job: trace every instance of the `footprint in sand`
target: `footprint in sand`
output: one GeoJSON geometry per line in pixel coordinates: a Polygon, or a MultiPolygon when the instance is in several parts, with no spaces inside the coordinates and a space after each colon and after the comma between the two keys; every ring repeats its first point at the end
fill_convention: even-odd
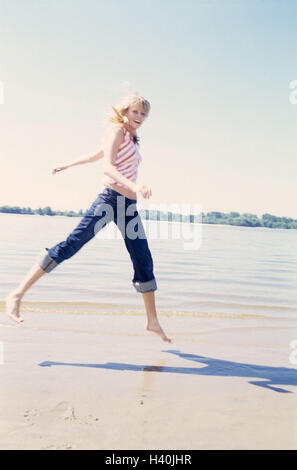
{"type": "Polygon", "coordinates": [[[49,445],[45,447],[42,448],[42,450],[72,450],[76,448],[76,446],[72,444],[64,444],[66,445],[59,446],[53,445],[49,445]]]}
{"type": "Polygon", "coordinates": [[[83,422],[84,424],[88,424],[90,425],[98,422],[99,420],[100,419],[92,415],[87,415],[87,416],[83,418],[83,422]]]}
{"type": "MultiPolygon", "coordinates": [[[[75,408],[67,401],[62,401],[52,408],[48,410],[27,409],[23,414],[27,424],[25,425],[33,426],[33,425],[37,426],[41,429],[52,428],[57,426],[57,429],[60,429],[60,425],[64,422],[66,427],[70,425],[75,426],[81,426],[85,425],[90,426],[96,426],[99,422],[99,418],[91,414],[82,416],[78,416],[75,408]]],[[[51,449],[53,445],[49,445],[47,449],[51,449]]],[[[69,447],[63,445],[63,450],[69,447]]],[[[72,444],[68,445],[72,447],[72,444]]]]}
{"type": "Polygon", "coordinates": [[[55,418],[64,420],[65,421],[72,422],[77,421],[77,418],[75,410],[68,402],[64,401],[59,403],[52,409],[50,414],[54,416],[55,418]]]}
{"type": "Polygon", "coordinates": [[[93,424],[98,422],[99,420],[98,418],[90,414],[84,417],[78,417],[75,408],[71,406],[68,402],[63,401],[63,402],[58,403],[54,409],[52,410],[54,414],[56,414],[57,418],[64,420],[66,422],[75,422],[79,424],[93,424]]]}
{"type": "Polygon", "coordinates": [[[37,410],[31,409],[27,410],[26,410],[23,415],[26,420],[26,421],[30,422],[34,421],[34,418],[39,416],[39,412],[38,414],[37,410]]]}

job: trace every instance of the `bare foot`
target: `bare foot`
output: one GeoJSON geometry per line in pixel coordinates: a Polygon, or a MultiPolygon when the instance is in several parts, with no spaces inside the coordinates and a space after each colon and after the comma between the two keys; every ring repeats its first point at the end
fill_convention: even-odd
{"type": "Polygon", "coordinates": [[[157,334],[165,341],[172,343],[173,339],[165,334],[158,321],[154,322],[147,323],[146,328],[148,331],[153,332],[157,334]]]}
{"type": "Polygon", "coordinates": [[[10,318],[19,323],[24,321],[22,317],[20,315],[19,311],[21,299],[21,295],[11,292],[6,298],[6,312],[10,318]]]}

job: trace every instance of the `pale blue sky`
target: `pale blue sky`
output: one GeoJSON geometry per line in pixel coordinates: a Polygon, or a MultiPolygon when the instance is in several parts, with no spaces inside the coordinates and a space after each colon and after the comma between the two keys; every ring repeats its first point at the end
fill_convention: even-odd
{"type": "Polygon", "coordinates": [[[297,217],[296,144],[297,106],[289,103],[290,82],[297,79],[296,55],[297,31],[297,0],[79,0],[0,0],[0,79],[4,88],[4,102],[0,107],[0,149],[1,167],[0,204],[40,207],[49,205],[54,209],[86,209],[93,202],[101,187],[102,170],[100,162],[75,167],[52,177],[51,168],[91,154],[99,148],[104,122],[111,104],[115,104],[125,91],[125,83],[142,94],[152,103],[151,115],[140,130],[142,162],[139,171],[139,181],[152,186],[153,197],[146,203],[139,195],[140,204],[181,203],[201,204],[203,211],[234,211],[297,217]]]}

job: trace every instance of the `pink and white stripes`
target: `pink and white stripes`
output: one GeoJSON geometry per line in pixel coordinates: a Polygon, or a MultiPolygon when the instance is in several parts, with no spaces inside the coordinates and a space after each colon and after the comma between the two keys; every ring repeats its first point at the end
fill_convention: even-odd
{"type": "MultiPolygon", "coordinates": [[[[129,132],[123,127],[124,133],[124,139],[122,144],[120,145],[117,156],[115,160],[114,165],[119,172],[124,176],[135,183],[137,179],[137,172],[138,166],[142,159],[137,147],[132,138],[129,132]]],[[[125,185],[118,183],[110,177],[108,177],[109,184],[116,184],[119,186],[125,187],[125,185]]]]}

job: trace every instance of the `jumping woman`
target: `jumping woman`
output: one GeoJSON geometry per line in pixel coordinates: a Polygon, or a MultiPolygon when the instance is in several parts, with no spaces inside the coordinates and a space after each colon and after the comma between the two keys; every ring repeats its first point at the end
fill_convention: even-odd
{"type": "Polygon", "coordinates": [[[104,227],[111,221],[116,223],[122,235],[133,265],[134,275],[132,282],[137,292],[142,294],[147,317],[146,329],[159,335],[165,341],[172,343],[172,339],[165,334],[159,323],[156,310],[154,290],[158,290],[153,270],[153,261],[141,220],[136,207],[138,193],[148,200],[152,193],[150,186],[137,184],[137,171],[141,158],[138,148],[138,137],[136,132],[150,112],[150,103],[140,95],[127,96],[117,107],[112,107],[112,114],[109,119],[109,126],[102,139],[102,148],[93,156],[81,159],[67,165],[58,167],[52,170],[53,175],[72,166],[92,162],[103,158],[103,167],[104,177],[101,191],[75,229],[70,233],[66,239],[50,248],[46,248],[39,253],[35,263],[14,291],[10,292],[6,298],[6,311],[10,318],[19,323],[24,321],[19,312],[21,300],[28,289],[43,275],[50,272],[63,261],[73,256],[104,227]],[[137,236],[129,230],[129,222],[138,227],[137,236]]]}

